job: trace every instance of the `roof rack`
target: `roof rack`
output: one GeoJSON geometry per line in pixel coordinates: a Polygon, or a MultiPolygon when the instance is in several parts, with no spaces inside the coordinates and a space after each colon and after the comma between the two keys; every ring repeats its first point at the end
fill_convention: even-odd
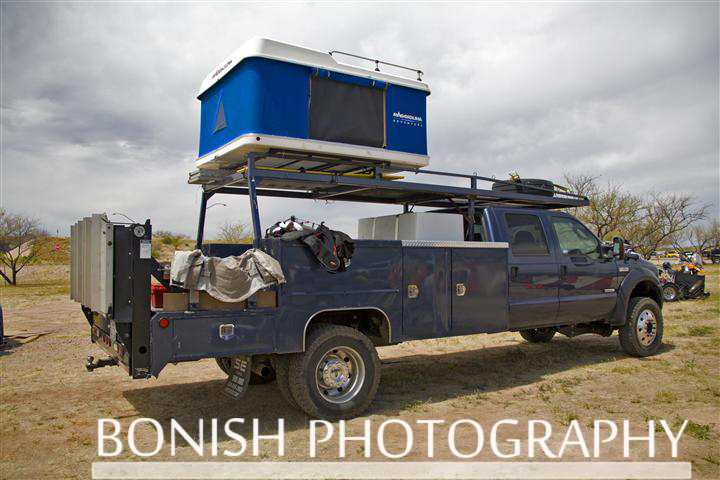
{"type": "Polygon", "coordinates": [[[407,70],[413,72],[417,74],[417,81],[422,81],[422,76],[424,73],[422,70],[415,68],[400,65],[388,62],[359,55],[351,53],[334,50],[329,52],[329,55],[338,54],[347,56],[368,61],[374,62],[375,66],[375,71],[380,72],[379,64],[381,64],[401,69],[407,70]]]}
{"type": "Polygon", "coordinates": [[[386,162],[285,151],[272,150],[265,153],[249,153],[247,162],[232,170],[218,170],[200,169],[192,172],[189,177],[189,184],[202,185],[205,192],[236,194],[246,194],[250,179],[254,178],[258,195],[280,197],[423,206],[441,208],[467,205],[473,199],[476,205],[501,205],[542,208],[569,208],[588,205],[587,197],[555,189],[551,190],[533,186],[533,189],[546,194],[533,194],[478,188],[479,182],[487,182],[511,184],[513,182],[472,174],[462,174],[424,169],[405,168],[386,162]],[[416,176],[441,176],[466,181],[466,186],[448,185],[405,181],[408,174],[416,176]]]}
{"type": "Polygon", "coordinates": [[[496,182],[510,184],[514,182],[471,174],[461,174],[424,169],[409,169],[379,161],[312,154],[301,152],[272,150],[267,152],[248,153],[246,162],[234,170],[196,170],[189,175],[189,183],[203,186],[203,204],[198,234],[198,244],[202,244],[202,231],[206,202],[214,194],[233,194],[250,196],[256,242],[259,243],[261,236],[257,206],[257,196],[402,205],[405,212],[416,206],[456,210],[466,214],[469,222],[474,223],[474,208],[491,205],[551,209],[585,206],[590,203],[586,197],[556,189],[532,188],[545,194],[533,194],[478,188],[479,182],[496,182]],[[399,172],[419,176],[431,175],[452,178],[456,184],[460,181],[467,182],[465,186],[407,181],[399,172]]]}

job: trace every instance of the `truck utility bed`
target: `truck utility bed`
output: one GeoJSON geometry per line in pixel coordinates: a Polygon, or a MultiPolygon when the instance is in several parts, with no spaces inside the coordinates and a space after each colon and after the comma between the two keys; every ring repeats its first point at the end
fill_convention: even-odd
{"type": "MultiPolygon", "coordinates": [[[[156,312],[152,320],[153,349],[150,374],[157,375],[167,363],[210,357],[225,357],[243,354],[285,353],[304,350],[305,329],[314,316],[326,311],[368,309],[390,321],[388,331],[377,333],[385,345],[410,340],[507,330],[507,243],[486,242],[356,241],[352,264],[346,272],[329,275],[303,243],[271,239],[261,241],[261,248],[280,261],[288,282],[277,287],[277,307],[222,311],[156,312]],[[219,326],[232,324],[235,334],[231,340],[220,339],[219,326]],[[160,328],[159,317],[170,320],[171,328],[160,328]]],[[[238,255],[252,246],[212,244],[204,248],[208,256],[238,255]]]]}

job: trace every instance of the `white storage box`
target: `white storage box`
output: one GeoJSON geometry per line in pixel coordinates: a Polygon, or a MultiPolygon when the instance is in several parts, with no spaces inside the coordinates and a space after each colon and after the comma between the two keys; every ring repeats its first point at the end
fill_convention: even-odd
{"type": "Polygon", "coordinates": [[[464,227],[462,214],[454,214],[423,212],[417,213],[412,212],[403,214],[358,219],[358,239],[385,240],[423,240],[446,241],[464,241],[464,227]]]}

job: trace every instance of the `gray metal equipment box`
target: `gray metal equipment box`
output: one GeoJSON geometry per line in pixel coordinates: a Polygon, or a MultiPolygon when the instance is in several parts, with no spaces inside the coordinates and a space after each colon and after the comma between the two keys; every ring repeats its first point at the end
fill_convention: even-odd
{"type": "Polygon", "coordinates": [[[436,213],[426,212],[411,212],[403,214],[364,218],[358,220],[358,239],[377,240],[423,240],[446,241],[463,241],[463,217],[459,214],[436,213]]]}

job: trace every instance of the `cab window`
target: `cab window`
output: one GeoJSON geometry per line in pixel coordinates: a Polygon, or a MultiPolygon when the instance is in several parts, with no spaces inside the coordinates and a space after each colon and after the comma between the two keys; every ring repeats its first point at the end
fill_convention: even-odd
{"type": "Polygon", "coordinates": [[[480,215],[476,215],[474,226],[473,236],[472,241],[488,241],[488,238],[485,227],[485,221],[484,216],[480,215]]]}
{"type": "Polygon", "coordinates": [[[582,255],[597,259],[600,257],[600,247],[599,240],[580,222],[574,219],[565,217],[552,217],[551,221],[555,232],[563,255],[582,255]]]}
{"type": "Polygon", "coordinates": [[[527,256],[528,255],[549,255],[547,241],[539,217],[531,214],[514,214],[506,213],[505,217],[509,242],[511,250],[513,255],[527,256]]]}

